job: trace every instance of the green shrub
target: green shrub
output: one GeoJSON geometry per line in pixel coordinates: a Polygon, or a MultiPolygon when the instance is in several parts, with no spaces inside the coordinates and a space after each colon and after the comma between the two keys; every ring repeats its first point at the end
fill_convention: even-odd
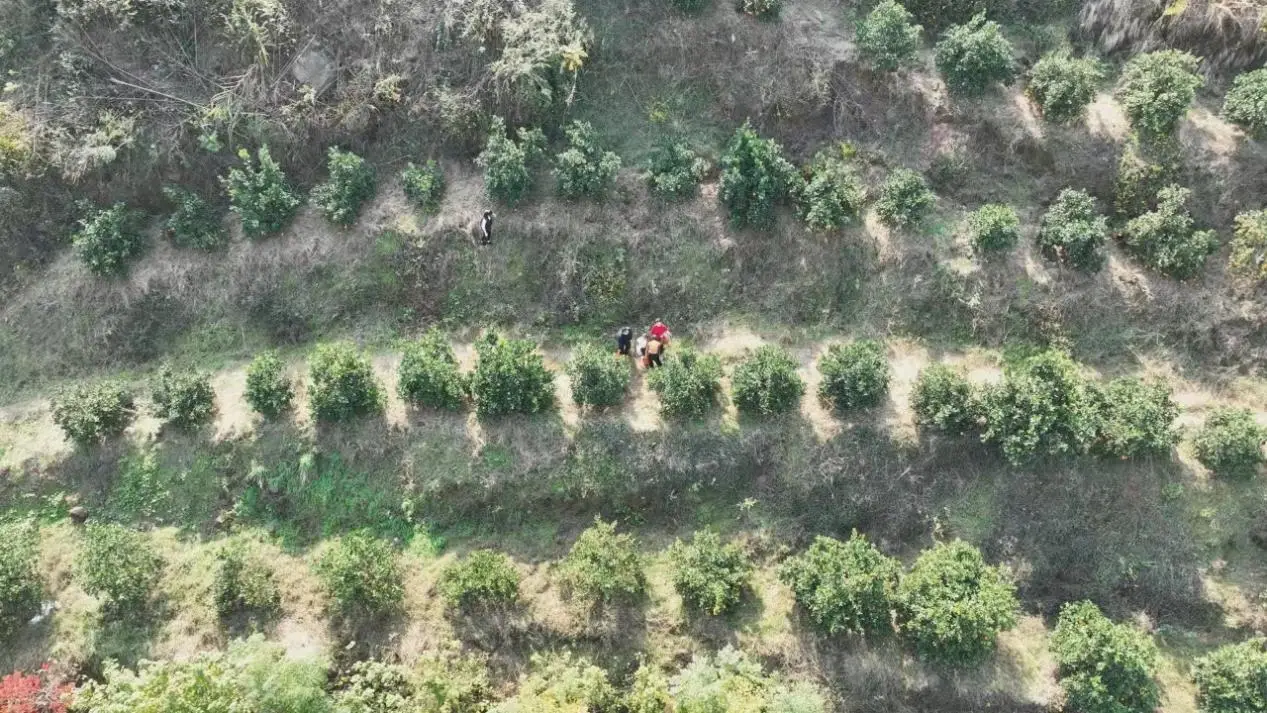
{"type": "Polygon", "coordinates": [[[239,168],[233,168],[223,181],[231,202],[231,209],[241,217],[243,231],[246,235],[256,237],[276,233],[285,228],[293,219],[301,203],[301,199],[291,189],[278,163],[273,159],[266,144],[258,150],[258,165],[252,164],[249,153],[243,148],[238,155],[244,165],[239,168]]]}
{"type": "Polygon", "coordinates": [[[672,700],[668,710],[680,713],[719,713],[724,711],[743,712],[762,711],[766,713],[826,713],[829,709],[825,698],[817,688],[804,682],[793,682],[762,672],[761,665],[728,644],[713,656],[699,654],[673,678],[667,687],[671,692],[672,700]]]}
{"type": "Polygon", "coordinates": [[[177,186],[170,185],[162,187],[163,194],[174,208],[165,225],[167,235],[175,246],[205,250],[213,250],[223,247],[228,241],[228,232],[224,229],[220,216],[207,201],[197,194],[177,186]]]}
{"type": "Polygon", "coordinates": [[[559,568],[559,578],[573,595],[585,600],[600,600],[631,599],[641,594],[645,586],[642,557],[639,553],[637,540],[633,535],[626,533],[617,534],[615,524],[596,519],[595,524],[581,533],[559,568]]]}
{"type": "Polygon", "coordinates": [[[1158,685],[1154,679],[1157,654],[1156,646],[1147,635],[1127,625],[1115,624],[1105,617],[1094,603],[1084,601],[1064,605],[1050,643],[1058,665],[1058,672],[1068,708],[1083,713],[1151,713],[1160,702],[1158,685]]]}
{"type": "Polygon", "coordinates": [[[668,713],[676,708],[668,679],[658,666],[651,663],[644,657],[639,657],[639,665],[633,675],[624,703],[624,709],[629,713],[668,713]]]}
{"type": "Polygon", "coordinates": [[[606,407],[618,405],[625,398],[631,378],[628,359],[593,346],[584,346],[576,351],[567,366],[567,372],[570,378],[573,401],[578,405],[588,405],[598,407],[606,407]]]}
{"type": "Polygon", "coordinates": [[[650,190],[655,197],[665,200],[682,200],[695,196],[699,185],[709,171],[709,162],[699,155],[685,142],[661,141],[651,153],[647,178],[650,190]]]}
{"type": "Polygon", "coordinates": [[[533,713],[596,712],[616,710],[617,696],[604,671],[583,658],[575,657],[569,652],[562,653],[534,654],[531,660],[531,673],[521,678],[515,695],[492,707],[489,713],[533,713]]]}
{"type": "Polygon", "coordinates": [[[919,22],[931,30],[938,31],[951,26],[967,22],[979,14],[987,12],[993,15],[1004,8],[1006,3],[995,0],[905,0],[904,4],[919,22]]]}
{"type": "Polygon", "coordinates": [[[181,429],[194,429],[211,421],[215,414],[215,395],[208,373],[188,370],[177,372],[167,365],[161,368],[152,385],[151,400],[155,417],[181,429]]]}
{"type": "Polygon", "coordinates": [[[1173,184],[1159,191],[1157,209],[1128,221],[1124,229],[1123,237],[1126,247],[1147,265],[1171,277],[1182,280],[1197,276],[1204,266],[1207,257],[1218,249],[1218,242],[1214,231],[1194,230],[1194,220],[1187,211],[1186,204],[1191,191],[1173,184]]]}
{"type": "Polygon", "coordinates": [[[1178,121],[1184,117],[1195,96],[1196,90],[1205,83],[1198,71],[1200,59],[1186,52],[1175,50],[1161,50],[1136,55],[1127,63],[1122,73],[1117,95],[1133,128],[1147,138],[1163,137],[1172,133],[1178,121]]]}
{"type": "Polygon", "coordinates": [[[791,163],[783,156],[781,147],[772,139],[762,139],[746,121],[730,139],[721,159],[721,172],[719,197],[729,214],[731,224],[737,228],[750,227],[767,230],[774,225],[776,203],[794,198],[798,194],[802,179],[791,163]]]}
{"type": "Polygon", "coordinates": [[[466,609],[476,606],[500,606],[512,604],[518,599],[521,576],[507,556],[499,552],[483,549],[472,552],[462,559],[447,566],[441,574],[438,585],[441,594],[452,608],[466,609]]]}
{"type": "Polygon", "coordinates": [[[911,398],[911,407],[920,426],[926,426],[953,433],[963,433],[975,427],[977,413],[973,402],[974,392],[972,385],[962,373],[949,366],[936,364],[922,370],[916,381],[911,398]]]}
{"type": "Polygon", "coordinates": [[[1064,352],[1048,351],[1030,357],[1006,369],[1003,383],[984,388],[981,404],[985,425],[982,440],[999,446],[1007,459],[1015,465],[1038,457],[1086,453],[1095,440],[1098,423],[1095,393],[1077,365],[1064,352]]]}
{"type": "Polygon", "coordinates": [[[777,18],[782,8],[782,0],[736,0],[736,10],[742,13],[747,14],[762,20],[771,20],[777,18]]]}
{"type": "Polygon", "coordinates": [[[245,397],[251,408],[268,419],[276,419],[290,409],[294,395],[293,384],[284,364],[276,352],[269,351],[258,355],[247,368],[245,397]]]}
{"type": "Polygon", "coordinates": [[[1222,407],[1212,412],[1194,438],[1195,453],[1199,461],[1220,477],[1249,478],[1255,474],[1259,465],[1264,461],[1262,446],[1267,437],[1267,430],[1257,424],[1252,411],[1245,409],[1222,407]]]}
{"type": "Polygon", "coordinates": [[[1267,713],[1267,639],[1255,638],[1238,644],[1226,645],[1196,660],[1193,669],[1193,679],[1197,687],[1197,704],[1202,713],[1267,713]]]}
{"type": "Polygon", "coordinates": [[[407,402],[435,409],[454,410],[461,408],[467,395],[467,378],[460,372],[458,363],[450,343],[438,329],[432,328],[418,340],[407,344],[404,348],[399,370],[398,394],[407,402]]]}
{"type": "Polygon", "coordinates": [[[684,419],[701,417],[716,406],[721,390],[720,380],[722,373],[720,362],[715,356],[698,353],[688,348],[680,348],[676,357],[665,356],[663,366],[651,370],[647,377],[650,388],[659,396],[661,413],[667,417],[684,419]]]}
{"type": "Polygon", "coordinates": [[[77,256],[92,273],[101,276],[117,276],[124,272],[130,262],[144,251],[145,241],[137,223],[137,216],[122,203],[116,203],[110,208],[99,211],[80,221],[80,228],[72,237],[73,246],[77,256]]]}
{"type": "Polygon", "coordinates": [[[434,214],[439,211],[446,189],[446,183],[441,169],[435,160],[428,160],[423,167],[419,167],[412,163],[408,163],[401,176],[404,194],[411,201],[425,214],[434,214]]]}
{"type": "Polygon", "coordinates": [[[568,199],[581,197],[598,198],[605,195],[616,179],[621,163],[620,157],[613,152],[603,150],[597,141],[597,134],[588,122],[574,121],[564,130],[568,140],[568,148],[556,156],[555,169],[557,192],[568,199]]]}
{"type": "Polygon", "coordinates": [[[1031,68],[1026,92],[1039,107],[1044,119],[1053,123],[1068,123],[1082,119],[1087,107],[1094,99],[1099,84],[1104,78],[1104,72],[1099,62],[1090,58],[1073,58],[1064,51],[1047,53],[1031,68]]]}
{"type": "Polygon", "coordinates": [[[856,40],[859,53],[871,66],[878,70],[891,71],[912,63],[919,48],[923,27],[914,23],[912,14],[896,0],[883,0],[857,25],[856,40]]]}
{"type": "Polygon", "coordinates": [[[976,251],[983,254],[1010,250],[1020,238],[1020,221],[1014,209],[1007,205],[995,204],[988,204],[969,215],[967,222],[970,238],[976,251]]]}
{"type": "Polygon", "coordinates": [[[309,396],[311,413],[314,419],[320,421],[344,421],[358,416],[380,412],[384,404],[384,398],[368,358],[349,342],[336,342],[318,345],[309,360],[309,375],[310,379],[309,396]]]}
{"type": "Polygon", "coordinates": [[[38,561],[34,528],[16,525],[0,526],[0,541],[4,541],[4,547],[0,549],[0,642],[7,641],[40,612],[43,590],[43,586],[37,568],[38,561]]]}
{"type": "Polygon", "coordinates": [[[75,576],[85,592],[101,600],[104,613],[111,618],[143,616],[150,600],[159,582],[164,563],[143,534],[117,524],[89,524],[76,562],[75,576]]]}
{"type": "Polygon", "coordinates": [[[51,410],[54,423],[61,428],[68,438],[80,445],[90,445],[121,435],[127,427],[135,414],[134,398],[128,389],[119,382],[104,381],[91,385],[82,385],[58,391],[52,400],[51,410]]]}
{"type": "Polygon", "coordinates": [[[553,375],[545,366],[533,343],[525,340],[502,339],[494,333],[490,333],[476,344],[477,364],[471,380],[471,392],[475,400],[477,413],[482,416],[502,416],[512,414],[535,414],[551,409],[555,406],[553,375]]]}
{"type": "Polygon", "coordinates": [[[966,95],[979,94],[996,82],[1009,83],[1014,75],[1013,47],[1003,34],[999,23],[986,20],[985,13],[980,13],[966,23],[949,29],[935,47],[935,63],[951,92],[966,95]]]}
{"type": "Polygon", "coordinates": [[[998,633],[1015,625],[1018,606],[1013,585],[1000,569],[988,565],[978,550],[967,543],[957,540],[950,543],[940,543],[922,553],[899,584],[897,603],[898,622],[902,632],[922,657],[937,663],[959,666],[972,666],[988,658],[995,648],[998,633]]]}
{"type": "Polygon", "coordinates": [[[501,117],[493,117],[484,149],[477,158],[477,164],[483,169],[485,185],[488,194],[496,200],[512,205],[518,202],[530,192],[535,181],[536,168],[544,152],[545,138],[540,129],[518,128],[518,143],[508,137],[504,121],[501,117]]]}
{"type": "Polygon", "coordinates": [[[1095,395],[1098,402],[1098,433],[1095,450],[1103,454],[1120,458],[1131,458],[1146,455],[1168,453],[1180,439],[1174,424],[1180,410],[1172,399],[1170,388],[1161,382],[1144,382],[1138,379],[1120,378],[1114,380],[1102,389],[1097,389],[1095,395]]]}
{"type": "Polygon", "coordinates": [[[403,666],[372,660],[364,660],[353,663],[349,671],[340,678],[339,687],[333,697],[333,708],[338,713],[423,713],[424,709],[418,700],[418,685],[412,672],[403,666]]]}
{"type": "Polygon", "coordinates": [[[397,611],[404,600],[403,570],[390,543],[366,531],[358,531],[342,536],[322,554],[316,565],[316,572],[326,592],[341,615],[352,617],[369,616],[397,611]]]}
{"type": "Polygon", "coordinates": [[[786,350],[776,346],[768,345],[759,348],[736,367],[732,375],[732,394],[736,406],[742,415],[765,416],[797,409],[805,390],[804,382],[797,372],[797,363],[786,350]]]}
{"type": "Polygon", "coordinates": [[[272,570],[269,565],[242,541],[233,541],[226,544],[217,552],[212,591],[215,609],[222,621],[240,617],[246,617],[258,623],[272,618],[280,611],[281,601],[280,591],[272,570]]]}
{"type": "Polygon", "coordinates": [[[138,713],[142,711],[162,711],[166,713],[185,711],[253,711],[261,713],[328,713],[329,707],[326,693],[327,665],[319,659],[292,659],[281,645],[265,641],[260,634],[249,639],[232,641],[226,651],[202,653],[191,661],[142,661],[135,673],[112,662],[106,664],[101,680],[90,681],[75,693],[75,709],[100,713],[138,713]]]}
{"type": "Polygon", "coordinates": [[[1169,139],[1157,140],[1145,145],[1134,136],[1127,142],[1119,161],[1114,186],[1114,207],[1117,214],[1128,219],[1138,216],[1155,208],[1158,192],[1167,185],[1177,182],[1181,167],[1181,158],[1178,142],[1169,139]]]}
{"type": "Polygon", "coordinates": [[[687,606],[715,615],[721,615],[738,605],[748,584],[753,566],[740,546],[733,543],[723,544],[718,533],[711,531],[696,531],[689,545],[678,539],[670,549],[670,559],[674,564],[673,581],[675,588],[687,606]]]}
{"type": "Polygon", "coordinates": [[[887,392],[890,378],[890,370],[884,345],[872,340],[860,340],[844,345],[831,345],[819,360],[818,368],[822,378],[818,391],[819,398],[830,403],[837,409],[842,411],[875,406],[879,404],[887,392]]]}
{"type": "Polygon", "coordinates": [[[1260,138],[1267,134],[1267,69],[1258,69],[1243,73],[1236,77],[1226,96],[1222,112],[1229,121],[1240,126],[1253,136],[1260,138]]]}
{"type": "Polygon", "coordinates": [[[364,204],[374,196],[376,175],[373,167],[364,158],[332,146],[328,152],[328,178],[326,182],[318,185],[312,191],[312,201],[330,222],[346,228],[355,222],[364,204]]]}
{"type": "Polygon", "coordinates": [[[799,197],[799,203],[803,219],[811,230],[826,231],[839,229],[857,217],[862,210],[866,196],[866,189],[860,177],[841,156],[834,156],[825,151],[819,153],[808,169],[809,177],[799,197]]]}
{"type": "Polygon", "coordinates": [[[485,662],[476,656],[459,654],[455,647],[425,654],[415,666],[418,673],[420,713],[485,713],[493,696],[493,692],[485,662]]]}
{"type": "Polygon", "coordinates": [[[1098,270],[1104,261],[1103,246],[1108,234],[1107,218],[1097,213],[1094,199],[1085,191],[1065,188],[1043,216],[1037,238],[1037,243],[1042,253],[1050,259],[1068,263],[1077,269],[1091,271],[1098,270]]]}
{"type": "Polygon", "coordinates": [[[1236,216],[1229,263],[1230,271],[1260,281],[1267,279],[1267,211],[1259,210],[1242,213],[1236,216]]]}
{"type": "Polygon", "coordinates": [[[898,561],[881,553],[866,538],[854,531],[847,543],[820,535],[805,552],[786,561],[780,569],[779,578],[793,590],[797,602],[819,629],[833,635],[842,632],[872,636],[887,634],[892,630],[891,610],[901,571],[898,561]]]}
{"type": "Polygon", "coordinates": [[[935,197],[920,174],[907,169],[897,169],[890,173],[881,189],[880,195],[875,205],[876,212],[883,223],[892,226],[902,227],[918,223],[934,205],[935,197]]]}

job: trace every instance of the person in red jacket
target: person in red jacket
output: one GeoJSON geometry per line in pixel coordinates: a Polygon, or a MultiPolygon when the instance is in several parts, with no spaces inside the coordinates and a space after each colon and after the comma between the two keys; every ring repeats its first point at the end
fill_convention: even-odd
{"type": "Polygon", "coordinates": [[[657,320],[650,329],[649,332],[650,336],[655,339],[662,342],[667,342],[671,334],[671,332],[662,320],[657,320]]]}

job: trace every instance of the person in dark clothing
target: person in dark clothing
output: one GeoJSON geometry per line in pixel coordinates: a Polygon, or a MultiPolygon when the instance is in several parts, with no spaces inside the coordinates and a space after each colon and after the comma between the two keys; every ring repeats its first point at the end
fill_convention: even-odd
{"type": "Polygon", "coordinates": [[[617,334],[617,353],[622,356],[629,356],[633,338],[633,333],[631,328],[627,326],[621,328],[617,334]]]}
{"type": "Polygon", "coordinates": [[[491,244],[494,215],[491,210],[485,210],[479,224],[479,234],[481,245],[487,245],[491,244]]]}

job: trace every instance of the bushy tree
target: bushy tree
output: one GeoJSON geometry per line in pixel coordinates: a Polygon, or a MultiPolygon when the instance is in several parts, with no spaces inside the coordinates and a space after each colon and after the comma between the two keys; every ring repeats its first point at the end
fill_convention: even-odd
{"type": "Polygon", "coordinates": [[[151,399],[154,416],[180,429],[194,429],[211,421],[215,414],[215,395],[208,373],[192,370],[176,371],[166,365],[160,369],[152,384],[151,399]]]}
{"type": "Polygon", "coordinates": [[[1256,422],[1253,412],[1248,409],[1221,407],[1212,411],[1194,438],[1196,456],[1200,462],[1220,477],[1248,478],[1253,476],[1264,459],[1262,449],[1263,443],[1267,438],[1267,430],[1256,422]]]}
{"type": "Polygon", "coordinates": [[[593,346],[587,345],[576,350],[567,366],[567,372],[570,378],[573,401],[578,405],[586,405],[598,407],[606,407],[618,405],[626,396],[631,377],[627,358],[615,356],[610,352],[593,346]]]}
{"type": "Polygon", "coordinates": [[[110,277],[122,274],[130,263],[144,251],[145,241],[138,225],[137,215],[122,203],[116,203],[110,208],[98,211],[79,221],[80,228],[72,237],[73,246],[76,254],[89,270],[96,275],[110,277]]]}
{"type": "Polygon", "coordinates": [[[103,381],[93,384],[61,389],[53,397],[51,407],[53,420],[74,443],[87,446],[121,435],[135,416],[135,401],[129,389],[119,382],[103,381]]]}
{"type": "Polygon", "coordinates": [[[1163,137],[1172,133],[1179,120],[1184,117],[1195,96],[1196,90],[1205,83],[1198,71],[1200,59],[1186,52],[1175,50],[1161,50],[1135,55],[1126,65],[1122,73],[1117,95],[1133,128],[1147,138],[1163,137]]]}
{"type": "Polygon", "coordinates": [[[341,677],[333,697],[334,710],[338,713],[422,713],[426,710],[418,699],[419,693],[416,677],[411,670],[403,666],[375,660],[362,660],[352,664],[350,670],[341,677]]]}
{"type": "Polygon", "coordinates": [[[1197,687],[1197,705],[1203,713],[1267,713],[1267,642],[1262,638],[1255,638],[1238,644],[1226,645],[1196,660],[1193,669],[1193,679],[1197,687]]]}
{"type": "Polygon", "coordinates": [[[340,614],[351,617],[371,616],[396,611],[404,601],[403,571],[391,544],[366,531],[357,531],[341,537],[322,554],[316,565],[316,572],[329,596],[340,614]]]}
{"type": "Polygon", "coordinates": [[[922,657],[937,663],[959,666],[971,666],[980,663],[994,652],[998,633],[1015,625],[1018,606],[1013,585],[1003,571],[987,564],[979,551],[967,543],[957,540],[950,543],[940,543],[922,553],[899,584],[897,602],[898,621],[902,633],[922,657]]]}
{"type": "Polygon", "coordinates": [[[597,133],[588,122],[575,120],[564,130],[568,140],[568,148],[556,156],[555,171],[557,189],[560,195],[569,198],[589,197],[594,198],[602,197],[614,183],[621,164],[621,158],[614,152],[603,150],[598,141],[597,133]]]}
{"type": "Polygon", "coordinates": [[[101,600],[104,613],[112,619],[127,616],[143,616],[160,579],[164,563],[142,533],[113,524],[89,524],[76,561],[75,577],[85,592],[101,600]]]}
{"type": "Polygon", "coordinates": [[[476,606],[501,606],[514,603],[518,599],[521,576],[507,556],[499,552],[483,549],[472,552],[462,559],[449,565],[443,570],[438,585],[441,594],[452,608],[466,609],[476,606]]]}
{"type": "MultiPolygon", "coordinates": [[[[39,613],[43,594],[43,586],[37,568],[38,561],[34,528],[18,525],[0,526],[0,541],[4,541],[4,547],[0,549],[0,642],[7,641],[35,616],[39,613]]],[[[5,702],[0,697],[0,706],[5,702]]]]}
{"type": "Polygon", "coordinates": [[[329,704],[325,689],[328,668],[321,660],[289,657],[282,645],[265,641],[261,635],[230,643],[227,650],[203,653],[188,661],[143,661],[135,673],[112,662],[106,665],[101,680],[90,681],[76,692],[76,709],[98,713],[137,713],[144,711],[182,712],[187,711],[250,711],[281,713],[328,713],[329,704]]]}
{"type": "Polygon", "coordinates": [[[841,155],[823,151],[818,154],[807,170],[808,179],[798,199],[802,217],[809,228],[816,231],[827,231],[839,229],[853,220],[861,213],[866,196],[866,188],[858,174],[841,155]]]}
{"type": "Polygon", "coordinates": [[[766,230],[774,225],[776,203],[794,198],[798,194],[802,180],[795,168],[783,155],[781,147],[772,139],[761,138],[749,123],[745,122],[730,139],[721,159],[721,173],[719,197],[729,214],[731,223],[736,228],[751,227],[766,230]]]}
{"type": "Polygon", "coordinates": [[[964,23],[985,12],[993,14],[1004,8],[1004,4],[995,0],[905,0],[904,4],[912,13],[918,21],[931,30],[938,31],[950,26],[964,23]]]}
{"type": "Polygon", "coordinates": [[[467,378],[461,373],[451,345],[440,330],[432,328],[419,339],[406,345],[399,368],[398,394],[407,402],[434,409],[457,410],[463,405],[468,391],[467,378]]]}
{"type": "MultiPolygon", "coordinates": [[[[763,711],[767,713],[826,713],[829,709],[825,696],[813,685],[803,682],[794,682],[763,672],[759,663],[728,644],[714,655],[699,654],[663,687],[669,691],[670,704],[666,709],[683,713],[717,713],[723,711],[763,711]]],[[[654,713],[649,709],[630,713],[654,713]]],[[[664,708],[653,712],[663,713],[664,708]]]]}
{"type": "Polygon", "coordinates": [[[617,702],[616,691],[609,681],[605,672],[585,659],[567,652],[532,655],[530,673],[520,679],[515,695],[492,707],[489,713],[535,713],[599,711],[615,710],[617,702]]]}
{"type": "Polygon", "coordinates": [[[1013,47],[1003,34],[1001,26],[997,22],[987,20],[982,12],[966,23],[949,29],[935,47],[935,65],[945,79],[948,88],[951,92],[966,95],[979,94],[996,82],[1009,83],[1014,75],[1013,47]]]}
{"type": "Polygon", "coordinates": [[[1178,142],[1170,138],[1158,139],[1143,144],[1134,134],[1126,143],[1118,164],[1114,185],[1114,209],[1119,216],[1129,220],[1156,208],[1159,190],[1179,180],[1182,161],[1178,142]]]}
{"type": "Polygon", "coordinates": [[[1155,678],[1157,647],[1147,635],[1125,624],[1115,624],[1104,616],[1095,604],[1088,601],[1067,604],[1062,610],[1052,637],[1051,646],[1059,667],[1058,672],[1068,708],[1085,713],[1151,713],[1161,700],[1155,678]]]}
{"type": "Polygon", "coordinates": [[[1039,107],[1044,119],[1053,123],[1067,123],[1082,119],[1087,107],[1094,99],[1098,86],[1104,80],[1104,71],[1099,62],[1090,58],[1074,58],[1066,52],[1050,52],[1042,57],[1030,70],[1026,92],[1039,107]]]}
{"type": "Polygon", "coordinates": [[[485,713],[494,695],[486,663],[482,657],[459,653],[456,646],[424,654],[415,666],[417,672],[419,688],[419,697],[423,713],[485,713]]]}
{"type": "Polygon", "coordinates": [[[742,414],[754,416],[766,416],[797,409],[806,387],[797,370],[797,363],[785,349],[770,344],[759,348],[736,367],[731,378],[733,399],[737,408],[742,414]]]}
{"type": "Polygon", "coordinates": [[[964,433],[976,425],[976,411],[973,398],[974,392],[972,385],[961,372],[947,365],[935,364],[922,370],[917,378],[911,398],[911,407],[920,426],[926,426],[953,433],[964,433]]]}
{"type": "Polygon", "coordinates": [[[380,412],[384,404],[384,396],[375,376],[369,359],[350,342],[337,342],[318,345],[309,359],[309,397],[311,413],[314,419],[320,421],[344,421],[358,416],[380,412]]]}
{"type": "Polygon", "coordinates": [[[1180,410],[1171,397],[1171,389],[1162,382],[1147,382],[1131,378],[1118,378],[1093,393],[1098,403],[1098,434],[1094,449],[1105,455],[1121,458],[1129,458],[1152,454],[1164,454],[1169,452],[1179,440],[1179,433],[1173,424],[1180,410]]]}
{"type": "Polygon", "coordinates": [[[434,159],[430,159],[421,167],[409,162],[401,175],[403,191],[406,197],[411,201],[425,214],[434,214],[438,212],[446,190],[446,184],[442,170],[434,159]]]}
{"type": "Polygon", "coordinates": [[[875,636],[889,633],[892,629],[891,611],[901,571],[899,561],[883,554],[863,536],[854,531],[847,543],[820,535],[805,552],[786,561],[780,569],[779,578],[792,589],[798,603],[818,628],[829,634],[842,632],[875,636]]]}
{"type": "Polygon", "coordinates": [[[257,356],[247,368],[245,396],[250,407],[267,419],[276,419],[290,409],[294,396],[293,384],[285,365],[276,352],[268,351],[257,356]]]}
{"type": "Polygon", "coordinates": [[[1085,191],[1065,188],[1043,216],[1037,238],[1037,243],[1042,253],[1050,259],[1066,262],[1078,269],[1091,271],[1099,269],[1104,260],[1103,246],[1108,234],[1107,218],[1097,213],[1094,199],[1085,191]]]}
{"type": "Polygon", "coordinates": [[[241,217],[243,231],[246,235],[256,237],[276,233],[285,228],[293,219],[302,201],[291,188],[279,164],[272,159],[268,148],[266,144],[257,151],[258,166],[252,162],[249,153],[243,148],[238,155],[243,163],[241,167],[231,169],[228,175],[223,181],[231,203],[231,209],[241,217]]]}
{"type": "Polygon", "coordinates": [[[841,411],[877,406],[887,393],[890,377],[890,368],[883,344],[872,340],[860,340],[846,344],[831,345],[819,360],[818,368],[822,378],[818,391],[819,398],[829,402],[841,411]]]}
{"type": "Polygon", "coordinates": [[[476,344],[477,364],[471,379],[471,392],[474,398],[477,412],[482,416],[502,416],[512,414],[533,414],[552,409],[555,404],[553,375],[545,366],[533,343],[525,340],[503,339],[494,333],[490,333],[476,344]]]}
{"type": "Polygon", "coordinates": [[[661,413],[667,417],[684,419],[701,417],[717,405],[718,398],[721,394],[720,380],[722,373],[720,362],[714,355],[700,354],[688,348],[679,348],[676,356],[666,356],[662,367],[652,369],[647,377],[650,388],[659,396],[661,413]]]}
{"type": "Polygon", "coordinates": [[[1267,134],[1267,69],[1256,69],[1237,76],[1226,96],[1222,112],[1229,121],[1240,126],[1253,136],[1260,138],[1267,134]]]}
{"type": "Polygon", "coordinates": [[[747,586],[753,566],[740,546],[733,543],[723,544],[719,535],[712,531],[696,531],[689,545],[679,540],[670,548],[671,559],[674,563],[673,584],[686,605],[713,615],[721,615],[738,605],[747,586]]]}
{"type": "Polygon", "coordinates": [[[857,26],[856,41],[860,55],[876,70],[892,71],[913,61],[918,50],[923,27],[914,23],[912,14],[897,0],[882,0],[857,26]]]}
{"type": "Polygon", "coordinates": [[[312,200],[329,222],[346,227],[354,223],[365,203],[375,196],[376,169],[363,158],[351,152],[341,150],[337,147],[329,147],[327,162],[328,176],[327,181],[315,187],[312,192],[312,200]]]}
{"type": "Polygon", "coordinates": [[[244,540],[231,540],[217,552],[212,588],[213,602],[217,613],[222,621],[245,616],[256,623],[266,621],[280,612],[281,600],[280,590],[272,569],[244,540]]]}
{"type": "Polygon", "coordinates": [[[890,173],[881,188],[879,197],[875,204],[875,210],[881,221],[887,225],[901,227],[917,224],[935,204],[935,197],[922,175],[908,169],[897,169],[890,173]]]}
{"type": "Polygon", "coordinates": [[[559,578],[572,594],[582,599],[606,601],[635,598],[643,592],[645,585],[642,560],[636,538],[629,533],[616,533],[616,524],[596,519],[595,524],[581,533],[559,567],[559,578]]]}
{"type": "Polygon", "coordinates": [[[228,233],[224,228],[220,216],[206,200],[196,193],[174,185],[163,186],[162,193],[173,207],[172,211],[165,224],[166,233],[173,244],[179,247],[207,250],[213,250],[223,247],[228,241],[228,233]]]}
{"type": "Polygon", "coordinates": [[[647,179],[651,193],[658,198],[666,200],[682,200],[695,196],[699,185],[709,171],[709,163],[692,149],[685,141],[660,141],[650,156],[647,179]]]}
{"type": "Polygon", "coordinates": [[[1175,185],[1164,187],[1158,194],[1157,208],[1129,221],[1123,230],[1123,239],[1127,248],[1147,265],[1175,279],[1188,279],[1199,274],[1208,256],[1217,250],[1218,242],[1213,231],[1195,229],[1193,220],[1186,207],[1191,190],[1175,185]]]}
{"type": "Polygon", "coordinates": [[[485,185],[488,194],[496,200],[512,205],[518,202],[530,192],[535,181],[536,168],[544,152],[545,138],[540,129],[518,128],[517,142],[508,136],[504,121],[501,117],[493,117],[484,150],[477,158],[477,163],[483,169],[485,185]]]}
{"type": "Polygon", "coordinates": [[[1229,263],[1230,270],[1258,281],[1267,280],[1267,211],[1259,210],[1242,213],[1236,216],[1229,263]]]}
{"type": "Polygon", "coordinates": [[[995,204],[987,204],[969,215],[967,221],[969,236],[976,251],[983,254],[1006,251],[1015,246],[1020,236],[1020,221],[1014,209],[1007,205],[995,204]]]}
{"type": "Polygon", "coordinates": [[[1095,441],[1098,423],[1097,404],[1093,390],[1077,364],[1066,353],[1046,350],[1006,369],[1003,383],[986,387],[981,398],[985,427],[981,440],[999,446],[1007,459],[1016,465],[1038,457],[1085,453],[1095,441]]]}

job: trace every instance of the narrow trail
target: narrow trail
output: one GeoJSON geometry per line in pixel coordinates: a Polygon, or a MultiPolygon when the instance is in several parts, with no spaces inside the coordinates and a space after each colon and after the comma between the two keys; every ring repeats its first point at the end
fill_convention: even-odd
{"type": "MultiPolygon", "coordinates": [[[[999,354],[981,349],[935,354],[912,340],[894,338],[885,340],[892,373],[888,397],[882,406],[858,414],[853,418],[881,422],[895,440],[912,441],[918,436],[909,400],[920,370],[937,362],[958,366],[976,383],[996,383],[1002,376],[999,354]]],[[[0,467],[13,467],[29,461],[46,462],[69,455],[73,447],[52,420],[50,401],[43,397],[0,407],[0,467]]],[[[1267,385],[1248,378],[1219,391],[1183,377],[1173,365],[1158,359],[1143,359],[1139,377],[1162,379],[1173,388],[1175,401],[1183,408],[1177,424],[1189,429],[1199,426],[1209,409],[1226,404],[1249,408],[1267,425],[1267,412],[1259,406],[1267,401],[1267,385]]],[[[812,342],[786,345],[799,364],[799,372],[807,387],[799,411],[821,442],[832,438],[851,425],[850,417],[836,413],[816,396],[821,379],[815,364],[830,345],[847,341],[844,335],[812,342]]],[[[216,441],[249,437],[260,420],[245,401],[245,362],[210,374],[216,397],[216,414],[210,435],[216,441]]],[[[694,341],[694,347],[720,357],[727,375],[723,380],[723,420],[736,425],[738,416],[729,396],[729,372],[745,356],[771,340],[744,326],[724,324],[701,330],[705,337],[694,341]]],[[[410,417],[410,408],[397,394],[400,352],[386,351],[370,355],[374,371],[386,395],[385,420],[391,428],[403,431],[426,427],[410,417]]],[[[651,432],[665,428],[656,395],[649,388],[643,370],[636,369],[628,399],[615,412],[636,432],[651,432]]],[[[541,350],[546,366],[554,372],[558,413],[568,433],[579,428],[586,414],[572,401],[570,381],[564,368],[572,353],[568,347],[548,346],[541,350]]],[[[306,388],[306,370],[302,357],[293,358],[288,367],[297,392],[291,417],[301,429],[311,429],[306,388]]],[[[141,395],[138,416],[127,432],[127,437],[140,443],[158,438],[162,424],[146,411],[144,383],[137,383],[136,392],[141,395]]],[[[465,421],[466,435],[477,452],[485,442],[479,419],[469,412],[465,421]]],[[[453,346],[461,368],[468,372],[476,366],[473,344],[460,341],[453,346]]]]}

